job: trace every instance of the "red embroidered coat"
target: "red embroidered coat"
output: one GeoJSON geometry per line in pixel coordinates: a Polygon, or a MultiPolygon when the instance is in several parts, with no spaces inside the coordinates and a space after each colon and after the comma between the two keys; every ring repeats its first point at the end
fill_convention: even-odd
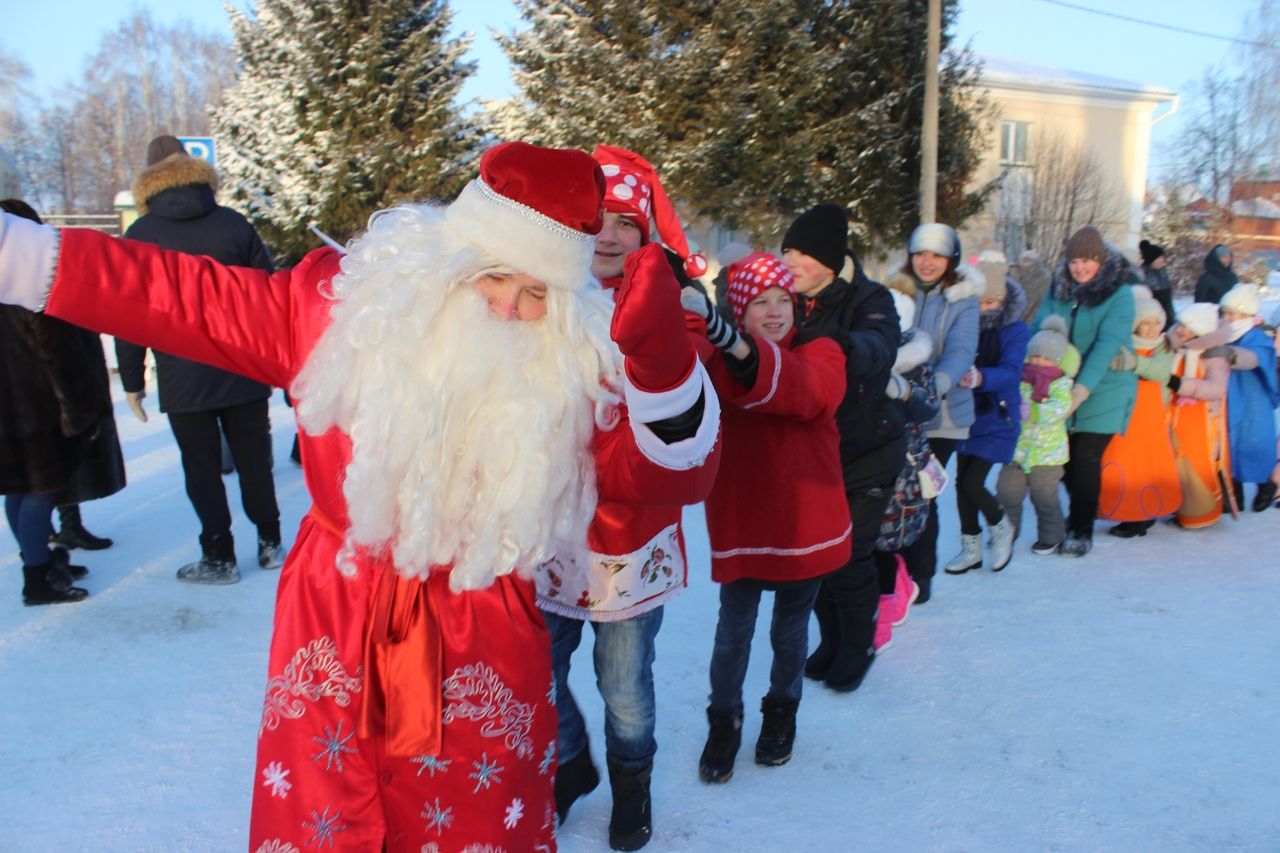
{"type": "MultiPolygon", "coordinates": [[[[259,745],[249,849],[253,851],[320,848],[374,850],[460,849],[472,844],[511,850],[554,849],[555,720],[548,640],[530,582],[508,574],[486,589],[453,595],[444,567],[425,583],[401,578],[387,561],[362,557],[356,577],[346,579],[333,564],[348,519],[340,482],[350,457],[350,441],[337,429],[319,437],[300,434],[305,477],[314,505],[303,521],[280,577],[259,745]]],[[[288,387],[328,323],[330,304],[318,287],[339,272],[339,254],[326,248],[309,254],[296,268],[271,275],[85,231],[64,230],[47,312],[75,323],[242,374],[277,387],[288,387]]],[[[664,464],[639,445],[655,438],[623,410],[620,426],[595,438],[598,485],[602,502],[678,504],[702,499],[715,472],[715,446],[683,466],[664,464]]],[[[660,394],[638,404],[662,409],[660,394]]]]}

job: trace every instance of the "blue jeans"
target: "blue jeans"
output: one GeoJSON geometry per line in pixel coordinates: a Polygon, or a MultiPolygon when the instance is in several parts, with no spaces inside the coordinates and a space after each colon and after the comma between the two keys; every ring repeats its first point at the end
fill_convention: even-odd
{"type": "Polygon", "coordinates": [[[7,520],[18,544],[24,565],[35,566],[48,563],[51,558],[49,541],[52,531],[53,493],[23,495],[5,495],[5,508],[7,520]]]}
{"type": "MultiPolygon", "coordinates": [[[[710,668],[710,711],[715,714],[741,716],[743,712],[743,688],[761,595],[767,589],[759,582],[747,579],[721,585],[720,608],[710,668]]],[[[769,698],[779,703],[797,702],[801,699],[804,666],[808,652],[808,632],[810,617],[822,580],[816,579],[779,585],[775,591],[770,637],[774,654],[770,676],[769,698]]]]}
{"type": "MultiPolygon", "coordinates": [[[[656,749],[655,731],[656,707],[652,667],[655,657],[655,639],[663,620],[663,608],[659,607],[633,618],[617,622],[590,622],[595,634],[593,657],[598,688],[605,704],[605,742],[607,759],[622,767],[637,768],[651,765],[656,749]]],[[[550,634],[558,720],[558,760],[562,764],[577,756],[589,745],[585,722],[568,685],[571,656],[581,643],[584,621],[542,611],[550,634]]]]}

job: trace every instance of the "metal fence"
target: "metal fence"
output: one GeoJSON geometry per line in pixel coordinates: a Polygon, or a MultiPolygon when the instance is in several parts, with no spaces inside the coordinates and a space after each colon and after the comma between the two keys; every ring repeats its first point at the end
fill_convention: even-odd
{"type": "Polygon", "coordinates": [[[69,214],[51,213],[42,215],[42,219],[48,224],[57,227],[73,227],[94,229],[113,236],[119,236],[122,232],[120,214],[69,214]]]}

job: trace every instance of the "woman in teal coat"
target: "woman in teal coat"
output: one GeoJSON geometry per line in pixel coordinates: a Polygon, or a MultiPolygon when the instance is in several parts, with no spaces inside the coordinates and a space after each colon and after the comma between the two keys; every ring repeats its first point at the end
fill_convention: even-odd
{"type": "Polygon", "coordinates": [[[1056,271],[1051,289],[1037,313],[1034,331],[1049,314],[1066,318],[1071,343],[1081,354],[1081,367],[1073,387],[1071,415],[1068,422],[1070,457],[1064,479],[1070,500],[1067,534],[1058,553],[1075,558],[1090,551],[1100,489],[1102,456],[1113,435],[1124,432],[1138,393],[1135,373],[1112,367],[1114,360],[1130,342],[1134,320],[1134,300],[1128,285],[1136,279],[1129,263],[1117,250],[1108,247],[1097,228],[1086,226],[1075,233],[1067,243],[1065,259],[1056,271]]]}

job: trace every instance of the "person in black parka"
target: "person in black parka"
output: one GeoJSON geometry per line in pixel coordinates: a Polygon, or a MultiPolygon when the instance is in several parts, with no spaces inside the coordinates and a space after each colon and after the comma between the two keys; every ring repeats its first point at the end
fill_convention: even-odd
{"type": "Polygon", "coordinates": [[[1226,293],[1240,281],[1232,268],[1233,256],[1230,247],[1219,243],[1206,256],[1204,262],[1205,271],[1197,280],[1194,294],[1196,302],[1218,304],[1226,293]]]}
{"type": "MultiPolygon", "coordinates": [[[[209,366],[159,352],[155,353],[161,412],[166,412],[181,455],[188,495],[201,523],[201,559],[179,568],[178,579],[189,582],[227,584],[239,579],[226,494],[221,478],[221,433],[225,433],[237,471],[245,513],[258,529],[258,563],[264,568],[278,568],[282,561],[279,516],[271,467],[271,444],[267,402],[272,391],[267,385],[209,366]]],[[[251,224],[241,214],[216,204],[217,173],[206,162],[189,156],[175,137],[164,135],[152,140],[147,151],[147,168],[134,179],[134,199],[143,215],[129,227],[124,237],[191,254],[205,255],[223,264],[273,270],[272,258],[251,224]]],[[[144,348],[116,339],[117,355],[122,381],[131,407],[140,420],[148,419],[140,401],[145,397],[144,348]]]]}
{"type": "MultiPolygon", "coordinates": [[[[93,357],[103,360],[99,337],[61,320],[16,307],[0,305],[0,494],[5,495],[5,516],[18,544],[23,566],[23,602],[27,605],[79,602],[88,596],[88,591],[73,584],[89,572],[84,566],[71,565],[66,548],[50,548],[51,520],[56,495],[67,487],[88,458],[101,423],[111,418],[110,394],[96,382],[93,357]]],[[[0,200],[0,210],[38,222],[42,220],[30,206],[17,199],[0,200]]]]}
{"type": "Polygon", "coordinates": [[[848,248],[848,219],[842,207],[824,203],[799,216],[787,231],[782,244],[784,262],[795,279],[799,297],[796,347],[821,336],[832,338],[843,348],[847,361],[847,393],[836,414],[846,495],[854,529],[851,562],[824,579],[815,607],[821,641],[806,663],[805,674],[840,692],[858,688],[875,657],[873,644],[880,591],[873,551],[879,527],[905,456],[905,410],[885,392],[899,345],[899,320],[889,290],[868,278],[848,248]],[[854,259],[851,281],[839,277],[847,257],[854,259]]]}

